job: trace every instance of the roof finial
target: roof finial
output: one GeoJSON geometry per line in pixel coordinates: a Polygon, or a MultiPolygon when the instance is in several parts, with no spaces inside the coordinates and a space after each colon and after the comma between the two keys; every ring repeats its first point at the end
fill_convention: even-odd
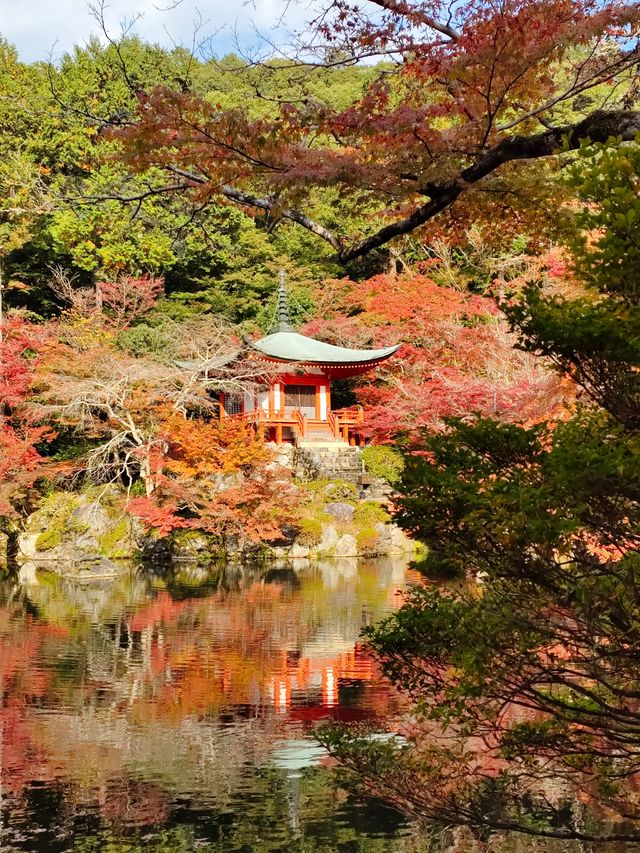
{"type": "Polygon", "coordinates": [[[289,319],[287,294],[286,285],[286,278],[284,270],[280,270],[279,277],[279,283],[277,300],[276,321],[270,333],[281,332],[290,332],[294,331],[289,319]]]}

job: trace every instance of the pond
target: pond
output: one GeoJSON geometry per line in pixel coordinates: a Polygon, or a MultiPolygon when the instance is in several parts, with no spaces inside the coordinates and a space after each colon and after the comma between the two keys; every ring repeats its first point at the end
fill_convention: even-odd
{"type": "Polygon", "coordinates": [[[402,712],[400,702],[359,640],[361,629],[401,605],[401,590],[421,580],[401,559],[333,561],[302,569],[206,571],[195,567],[140,569],[114,582],[83,585],[43,572],[22,585],[8,578],[0,586],[0,673],[3,695],[0,744],[2,851],[108,851],[112,853],[183,851],[246,853],[273,851],[327,851],[397,853],[417,849],[409,827],[396,814],[376,804],[359,804],[333,784],[330,762],[312,736],[321,721],[377,719],[385,728],[402,712]]]}

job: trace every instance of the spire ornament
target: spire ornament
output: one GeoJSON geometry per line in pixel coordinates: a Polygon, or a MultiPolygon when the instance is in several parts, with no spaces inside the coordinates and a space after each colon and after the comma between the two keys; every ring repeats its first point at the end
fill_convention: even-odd
{"type": "Polygon", "coordinates": [[[277,297],[276,320],[270,331],[271,334],[279,332],[293,332],[294,330],[290,322],[288,307],[288,300],[286,286],[286,278],[284,270],[281,270],[279,274],[279,283],[277,297]]]}

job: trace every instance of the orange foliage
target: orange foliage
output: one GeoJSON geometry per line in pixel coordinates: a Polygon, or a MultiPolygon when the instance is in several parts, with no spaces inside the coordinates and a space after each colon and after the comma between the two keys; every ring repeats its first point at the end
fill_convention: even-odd
{"type": "Polygon", "coordinates": [[[232,473],[239,471],[249,471],[268,462],[272,456],[256,432],[239,421],[222,421],[214,420],[207,422],[186,418],[178,412],[170,412],[162,421],[160,435],[167,443],[164,466],[165,470],[177,476],[197,479],[210,476],[213,472],[232,473]]]}
{"type": "Polygon", "coordinates": [[[129,507],[149,527],[165,535],[176,529],[202,530],[220,537],[238,536],[256,541],[279,539],[283,525],[295,521],[296,491],[285,471],[268,466],[273,456],[253,428],[240,422],[190,420],[175,412],[165,414],[160,427],[158,447],[153,456],[154,492],[146,497],[130,500],[129,507]]]}

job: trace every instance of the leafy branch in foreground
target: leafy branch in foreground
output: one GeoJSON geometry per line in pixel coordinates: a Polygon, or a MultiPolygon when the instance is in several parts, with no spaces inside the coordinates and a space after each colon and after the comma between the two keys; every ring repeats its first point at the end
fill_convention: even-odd
{"type": "Polygon", "coordinates": [[[384,65],[345,109],[308,97],[294,103],[280,92],[280,103],[256,118],[244,106],[225,110],[219,102],[163,85],[139,94],[138,116],[115,132],[133,169],[157,169],[160,178],[144,195],[183,192],[197,205],[224,199],[277,221],[291,220],[330,245],[342,264],[355,260],[401,236],[409,234],[465,199],[499,189],[503,199],[518,194],[523,176],[532,175],[533,162],[578,149],[585,141],[604,142],[611,136],[629,140],[640,130],[640,113],[634,110],[638,55],[636,35],[638,4],[516,0],[429,4],[432,16],[421,2],[383,3],[371,0],[356,9],[338,0],[317,25],[325,45],[345,51],[350,64],[363,55],[398,59],[397,65],[384,65]],[[317,210],[313,189],[337,188],[350,207],[374,222],[356,234],[337,227],[317,210]],[[452,25],[433,29],[435,19],[453,17],[452,25]],[[374,15],[382,4],[383,17],[374,15]]]}
{"type": "Polygon", "coordinates": [[[583,401],[569,421],[526,428],[485,419],[450,422],[448,433],[429,438],[423,455],[407,458],[399,514],[401,523],[430,545],[428,568],[474,578],[484,582],[412,590],[402,610],[368,632],[368,639],[390,679],[414,703],[415,722],[408,726],[408,746],[392,754],[347,733],[327,736],[332,750],[364,780],[365,789],[422,818],[469,826],[481,834],[500,829],[557,838],[640,843],[640,809],[636,790],[640,771],[640,464],[640,340],[637,289],[640,273],[636,218],[640,213],[640,146],[586,149],[571,179],[588,204],[578,219],[585,230],[575,242],[576,268],[584,283],[584,292],[575,298],[544,296],[532,286],[506,311],[524,349],[549,357],[584,390],[583,401]]]}

